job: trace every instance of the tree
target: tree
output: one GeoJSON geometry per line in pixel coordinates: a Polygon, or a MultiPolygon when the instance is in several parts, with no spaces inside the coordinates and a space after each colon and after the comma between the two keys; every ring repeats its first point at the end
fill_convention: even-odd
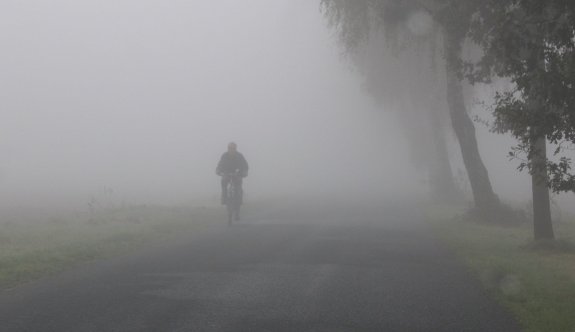
{"type": "Polygon", "coordinates": [[[532,177],[534,218],[534,236],[536,240],[554,238],[550,215],[548,186],[555,192],[575,191],[575,177],[571,171],[571,160],[564,155],[565,147],[575,143],[575,2],[559,0],[483,0],[472,20],[469,35],[484,50],[480,60],[466,65],[466,73],[473,82],[489,82],[494,77],[503,77],[510,80],[512,88],[497,93],[493,112],[495,119],[493,130],[502,133],[509,132],[519,141],[510,153],[510,157],[526,156],[518,168],[528,169],[532,177]],[[547,160],[546,147],[548,139],[555,146],[554,155],[560,158],[556,161],[547,160]]]}
{"type": "Polygon", "coordinates": [[[385,110],[394,110],[403,128],[410,152],[410,158],[418,171],[426,172],[430,193],[435,201],[453,202],[461,199],[461,193],[454,180],[446,140],[446,128],[448,117],[444,100],[445,90],[443,85],[436,83],[441,80],[440,73],[437,69],[435,44],[431,37],[416,44],[412,43],[401,47],[401,57],[396,50],[387,47],[380,33],[372,37],[352,59],[354,63],[365,79],[364,87],[385,110]]]}
{"type": "Polygon", "coordinates": [[[440,27],[440,33],[443,42],[441,47],[445,60],[446,86],[447,102],[452,125],[457,137],[473,194],[476,210],[481,216],[491,219],[500,209],[501,205],[491,186],[487,170],[480,156],[473,123],[468,114],[464,102],[460,76],[458,75],[462,46],[473,11],[472,1],[462,1],[458,2],[446,1],[406,0],[322,0],[322,5],[331,25],[337,29],[341,41],[348,52],[352,52],[368,39],[370,35],[383,30],[388,42],[393,44],[403,40],[406,36],[401,34],[401,29],[414,13],[427,13],[440,27]]]}

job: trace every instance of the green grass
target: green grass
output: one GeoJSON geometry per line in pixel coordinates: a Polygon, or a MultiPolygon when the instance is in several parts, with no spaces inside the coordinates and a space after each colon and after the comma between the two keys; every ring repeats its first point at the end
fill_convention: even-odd
{"type": "Polygon", "coordinates": [[[59,219],[30,222],[24,220],[16,222],[4,222],[0,224],[0,289],[5,289],[24,282],[61,271],[91,260],[110,257],[134,250],[144,245],[164,240],[181,233],[199,231],[206,228],[222,226],[222,213],[216,209],[203,208],[191,209],[152,207],[139,207],[119,210],[102,212],[94,216],[74,216],[74,220],[59,219]]]}
{"type": "Polygon", "coordinates": [[[510,227],[478,224],[465,219],[462,208],[453,207],[445,208],[435,206],[428,209],[427,215],[432,222],[436,233],[456,254],[480,281],[493,297],[515,314],[525,331],[538,331],[571,332],[575,331],[575,241],[575,221],[555,224],[555,230],[559,240],[551,244],[540,246],[532,241],[532,224],[510,227]]]}

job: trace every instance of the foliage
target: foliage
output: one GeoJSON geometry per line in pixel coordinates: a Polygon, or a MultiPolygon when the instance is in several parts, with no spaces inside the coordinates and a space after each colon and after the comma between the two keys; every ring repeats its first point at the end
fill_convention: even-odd
{"type": "Polygon", "coordinates": [[[369,38],[370,34],[383,32],[387,41],[392,43],[397,41],[400,35],[399,31],[408,19],[409,15],[419,10],[424,10],[419,3],[426,1],[408,0],[359,0],[355,1],[339,0],[321,0],[321,6],[331,25],[338,33],[339,40],[348,53],[353,53],[358,50],[359,46],[369,38]]]}
{"type": "MultiPolygon", "coordinates": [[[[340,42],[352,59],[363,52],[369,53],[371,46],[383,39],[387,51],[394,50],[400,59],[399,73],[390,77],[380,77],[388,70],[382,67],[392,67],[389,56],[371,55],[375,64],[365,70],[369,92],[379,100],[394,104],[404,113],[419,109],[427,111],[410,120],[410,124],[418,122],[434,122],[431,132],[436,133],[442,129],[438,115],[440,110],[448,110],[452,126],[457,137],[477,208],[488,218],[500,203],[492,188],[487,171],[479,153],[474,127],[463,101],[463,93],[460,82],[462,78],[458,76],[462,45],[477,2],[470,0],[357,0],[352,1],[340,0],[321,0],[322,7],[331,25],[338,33],[340,42]],[[431,73],[421,70],[413,75],[414,68],[422,63],[432,67],[442,64],[440,69],[431,73]],[[421,26],[429,25],[427,29],[421,26]]],[[[436,134],[432,141],[440,142],[436,146],[441,147],[440,136],[436,134]]],[[[433,154],[438,150],[428,149],[433,154]]],[[[438,178],[438,173],[432,176],[438,178]]],[[[448,179],[442,175],[441,179],[448,179]]]]}
{"type": "Polygon", "coordinates": [[[550,179],[549,185],[555,192],[568,191],[575,191],[575,176],[571,171],[571,160],[563,153],[575,143],[575,2],[562,0],[484,0],[473,17],[468,36],[483,49],[483,54],[478,62],[466,64],[466,76],[474,82],[489,82],[495,77],[503,77],[509,79],[512,84],[508,90],[497,92],[493,113],[495,117],[493,130],[500,133],[509,132],[520,142],[510,153],[510,157],[519,158],[526,155],[520,166],[520,170],[526,168],[533,174],[537,174],[540,169],[532,163],[535,152],[531,143],[536,137],[544,137],[556,147],[554,151],[555,161],[547,161],[547,170],[550,179]]]}
{"type": "Polygon", "coordinates": [[[575,176],[571,170],[572,161],[564,154],[575,142],[575,2],[563,0],[461,0],[457,1],[449,0],[321,0],[322,7],[332,26],[337,30],[340,41],[348,53],[357,52],[360,44],[368,39],[371,33],[383,30],[388,42],[397,42],[401,28],[409,14],[420,9],[429,13],[445,32],[444,37],[452,39],[454,46],[468,37],[480,46],[483,53],[478,63],[466,64],[456,58],[447,58],[448,65],[473,82],[490,82],[495,76],[510,79],[511,89],[497,93],[493,113],[495,117],[493,131],[501,133],[508,132],[518,139],[518,144],[509,155],[516,159],[526,155],[520,166],[536,175],[545,166],[549,176],[549,185],[555,192],[566,191],[575,191],[575,176]],[[543,136],[556,147],[553,154],[557,157],[537,167],[532,163],[534,154],[532,139],[543,136]]]}

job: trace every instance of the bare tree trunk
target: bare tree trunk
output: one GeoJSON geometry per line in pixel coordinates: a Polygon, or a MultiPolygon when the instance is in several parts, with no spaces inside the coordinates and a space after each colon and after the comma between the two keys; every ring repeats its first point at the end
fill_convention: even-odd
{"type": "Polygon", "coordinates": [[[444,49],[446,60],[447,88],[447,100],[453,128],[458,139],[464,163],[468,174],[469,180],[473,194],[475,206],[481,214],[488,217],[492,217],[494,212],[500,208],[500,203],[492,188],[487,170],[482,160],[480,155],[476,138],[474,125],[466,110],[460,78],[456,74],[454,70],[450,67],[460,59],[461,49],[461,41],[456,38],[452,38],[445,32],[444,39],[444,49]]]}
{"type": "Polygon", "coordinates": [[[554,239],[554,232],[551,217],[549,191],[547,184],[548,180],[546,166],[546,140],[543,136],[531,140],[531,155],[533,166],[531,174],[532,180],[533,217],[534,229],[534,236],[535,240],[550,240],[554,239]]]}
{"type": "MultiPolygon", "coordinates": [[[[430,170],[430,185],[433,189],[433,193],[440,201],[451,202],[461,201],[461,191],[455,181],[451,164],[445,135],[446,131],[447,117],[445,101],[445,84],[437,84],[437,81],[445,78],[442,71],[437,68],[445,68],[445,64],[438,62],[441,48],[439,30],[434,29],[433,33],[434,37],[429,39],[428,55],[426,55],[431,63],[425,65],[424,70],[429,70],[432,83],[426,83],[425,87],[427,91],[423,91],[420,95],[427,96],[427,98],[421,98],[422,108],[427,109],[428,118],[429,117],[433,147],[432,152],[430,170]]],[[[421,72],[420,67],[417,72],[421,72]]]]}
{"type": "Polygon", "coordinates": [[[444,135],[445,131],[439,117],[439,113],[435,110],[429,110],[431,126],[431,133],[433,140],[434,151],[430,168],[430,186],[435,197],[442,201],[451,202],[457,201],[460,196],[459,189],[454,181],[452,169],[449,158],[449,155],[444,135]]]}
{"type": "MultiPolygon", "coordinates": [[[[412,97],[412,95],[402,99],[401,106],[400,120],[405,132],[413,164],[421,171],[426,173],[430,196],[435,200],[445,202],[454,202],[460,197],[458,188],[454,180],[445,138],[445,129],[443,126],[440,111],[432,101],[426,103],[412,97]]],[[[417,91],[413,89],[411,91],[417,91]]]]}

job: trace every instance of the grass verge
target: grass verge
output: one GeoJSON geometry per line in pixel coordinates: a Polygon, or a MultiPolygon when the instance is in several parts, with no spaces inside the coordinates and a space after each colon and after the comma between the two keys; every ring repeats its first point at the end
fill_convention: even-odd
{"type": "Polygon", "coordinates": [[[571,332],[575,331],[575,251],[574,247],[575,221],[554,224],[559,240],[552,245],[538,246],[532,242],[532,229],[530,224],[511,227],[478,224],[465,219],[462,208],[433,206],[428,208],[427,215],[432,222],[434,230],[440,239],[448,245],[480,281],[495,299],[514,313],[525,331],[532,332],[538,331],[571,332]]]}
{"type": "Polygon", "coordinates": [[[190,231],[198,231],[221,224],[221,211],[208,208],[198,208],[194,209],[155,207],[142,206],[102,212],[94,216],[73,216],[69,218],[47,219],[43,222],[5,221],[0,224],[0,290],[70,268],[78,264],[95,259],[111,257],[115,255],[126,253],[144,245],[163,240],[180,233],[190,231]]]}

